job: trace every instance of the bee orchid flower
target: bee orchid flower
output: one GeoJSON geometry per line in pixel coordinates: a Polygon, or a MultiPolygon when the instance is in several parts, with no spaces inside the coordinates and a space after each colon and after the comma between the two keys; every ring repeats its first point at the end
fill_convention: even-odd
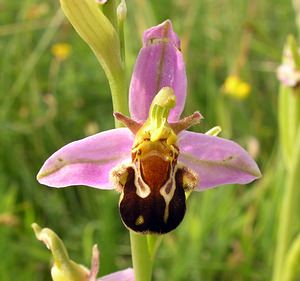
{"type": "Polygon", "coordinates": [[[40,183],[54,187],[63,187],[75,185],[83,185],[103,189],[115,189],[121,193],[119,207],[122,220],[129,229],[141,233],[166,233],[176,228],[183,219],[186,208],[186,199],[185,192],[194,190],[200,191],[220,185],[229,184],[246,184],[261,176],[258,166],[245,150],[234,142],[215,136],[186,131],[187,128],[199,122],[202,116],[198,111],[185,118],[179,120],[184,107],[186,94],[186,75],[178,37],[174,32],[170,21],[166,21],[161,24],[151,28],[144,33],[143,46],[137,60],[130,85],[129,104],[131,118],[115,112],[115,117],[127,127],[106,131],[68,144],[56,152],[45,162],[37,176],[40,183]]]}

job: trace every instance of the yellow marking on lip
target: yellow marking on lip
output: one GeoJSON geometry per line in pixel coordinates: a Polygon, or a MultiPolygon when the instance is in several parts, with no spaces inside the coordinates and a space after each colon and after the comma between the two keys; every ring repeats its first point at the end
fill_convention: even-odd
{"type": "Polygon", "coordinates": [[[175,175],[177,171],[177,167],[175,166],[176,167],[171,166],[171,172],[169,180],[166,182],[164,186],[160,189],[160,193],[164,200],[166,205],[165,207],[164,216],[164,222],[167,223],[169,216],[169,206],[172,199],[174,195],[176,187],[176,184],[175,175]],[[169,183],[173,184],[172,185],[170,190],[167,194],[166,189],[169,183]]]}
{"type": "Polygon", "coordinates": [[[144,222],[144,217],[141,215],[136,219],[135,224],[135,225],[139,226],[137,225],[142,225],[144,222]]]}
{"type": "Polygon", "coordinates": [[[145,183],[141,175],[141,164],[138,160],[136,165],[132,164],[132,167],[134,170],[135,171],[134,184],[136,188],[136,193],[139,197],[144,198],[148,197],[151,192],[151,190],[149,186],[145,183]]]}
{"type": "Polygon", "coordinates": [[[119,207],[124,197],[124,192],[122,191],[120,195],[119,202],[119,207]]]}

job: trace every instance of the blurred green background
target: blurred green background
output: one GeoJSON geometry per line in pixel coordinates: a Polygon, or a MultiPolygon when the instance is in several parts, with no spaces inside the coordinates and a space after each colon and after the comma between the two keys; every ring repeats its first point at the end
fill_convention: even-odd
{"type": "MultiPolygon", "coordinates": [[[[287,34],[296,32],[294,11],[290,1],[196,0],[128,0],[128,17],[126,25],[126,57],[128,65],[128,83],[136,57],[141,46],[142,30],[169,18],[173,21],[174,28],[182,40],[182,49],[186,60],[188,80],[188,96],[185,114],[198,110],[205,116],[204,122],[192,129],[203,132],[216,125],[222,126],[223,130],[221,136],[228,137],[240,143],[256,158],[264,175],[262,179],[246,186],[226,186],[200,193],[193,193],[189,200],[187,214],[179,228],[164,237],[155,261],[154,280],[172,281],[251,280],[263,281],[270,280],[276,235],[277,221],[283,187],[283,170],[278,156],[277,107],[278,84],[275,73],[281,58],[282,49],[287,34]],[[227,77],[234,74],[251,86],[250,95],[244,99],[225,94],[223,84],[227,77]]],[[[55,151],[66,143],[113,127],[112,107],[109,88],[103,72],[90,49],[79,37],[59,10],[59,1],[17,0],[0,0],[0,233],[0,280],[50,280],[50,252],[35,238],[30,225],[34,222],[52,228],[63,238],[73,259],[89,266],[92,245],[97,242],[101,251],[100,276],[131,265],[129,236],[118,215],[118,193],[83,187],[54,189],[39,185],[35,177],[43,162],[55,151]],[[66,58],[60,58],[51,51],[56,43],[69,43],[70,51],[66,58]]]]}

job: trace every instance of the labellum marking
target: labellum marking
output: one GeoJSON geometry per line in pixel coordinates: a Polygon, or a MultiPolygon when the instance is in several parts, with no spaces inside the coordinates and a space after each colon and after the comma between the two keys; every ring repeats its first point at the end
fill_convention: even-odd
{"type": "Polygon", "coordinates": [[[185,196],[183,182],[183,169],[178,169],[177,164],[178,148],[172,145],[167,145],[166,139],[154,142],[146,140],[133,149],[132,158],[132,164],[128,165],[127,170],[128,177],[123,190],[120,202],[120,212],[122,220],[127,227],[137,232],[150,233],[166,233],[176,228],[183,218],[185,213],[185,196]],[[145,193],[145,187],[149,192],[145,193]]]}
{"type": "Polygon", "coordinates": [[[136,220],[135,224],[138,225],[142,225],[144,222],[144,218],[141,214],[136,220]]]}
{"type": "Polygon", "coordinates": [[[172,199],[173,198],[176,187],[175,184],[174,176],[176,172],[173,168],[172,170],[173,172],[171,176],[170,174],[170,178],[166,184],[160,189],[160,193],[163,197],[166,203],[164,215],[164,221],[166,224],[168,219],[169,213],[169,206],[170,202],[172,199]]]}
{"type": "Polygon", "coordinates": [[[177,170],[176,175],[176,186],[173,197],[169,204],[168,218],[165,222],[165,217],[166,203],[159,191],[154,192],[152,191],[148,197],[144,198],[139,197],[136,193],[136,188],[134,184],[135,171],[132,167],[128,167],[128,180],[124,188],[124,195],[119,207],[122,220],[128,228],[134,231],[144,233],[153,233],[162,234],[167,233],[176,228],[182,220],[184,216],[186,208],[185,201],[185,195],[182,183],[182,170],[177,170]],[[143,216],[144,220],[143,224],[140,224],[141,220],[140,216],[143,216]]]}

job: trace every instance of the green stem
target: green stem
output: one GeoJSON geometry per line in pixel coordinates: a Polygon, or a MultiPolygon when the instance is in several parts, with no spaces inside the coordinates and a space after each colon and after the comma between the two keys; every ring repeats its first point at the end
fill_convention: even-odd
{"type": "Polygon", "coordinates": [[[135,276],[135,281],[151,281],[152,275],[152,261],[148,245],[147,235],[143,235],[135,233],[132,231],[130,231],[131,250],[132,254],[132,259],[135,276]]]}
{"type": "MultiPolygon", "coordinates": [[[[122,113],[126,115],[128,114],[128,106],[127,89],[125,73],[125,69],[122,69],[124,70],[117,75],[116,75],[108,77],[108,75],[107,75],[111,91],[113,107],[113,111],[122,113]]],[[[115,119],[115,127],[118,128],[123,126],[121,122],[115,119]]]]}
{"type": "Polygon", "coordinates": [[[300,233],[294,241],[287,255],[287,257],[283,274],[282,273],[283,279],[282,281],[291,281],[296,280],[297,274],[299,272],[300,254],[300,233]]]}
{"type": "Polygon", "coordinates": [[[157,251],[162,241],[163,235],[148,234],[147,237],[149,252],[151,257],[152,263],[154,259],[157,251]]]}
{"type": "Polygon", "coordinates": [[[284,194],[282,206],[279,221],[276,249],[275,256],[275,260],[273,274],[273,281],[283,281],[283,266],[287,256],[287,253],[291,239],[293,228],[293,218],[295,210],[298,190],[299,188],[299,181],[300,159],[300,130],[297,134],[296,141],[294,145],[294,152],[290,168],[288,171],[287,180],[287,185],[284,194]]]}
{"type": "Polygon", "coordinates": [[[119,32],[120,46],[121,58],[123,62],[124,64],[125,62],[125,42],[124,37],[125,39],[124,34],[124,22],[123,20],[119,20],[118,23],[119,28],[119,32]]]}
{"type": "Polygon", "coordinates": [[[286,167],[290,164],[290,160],[292,152],[292,148],[290,132],[289,113],[289,100],[292,94],[292,91],[287,87],[283,85],[280,86],[279,95],[278,109],[279,119],[279,133],[281,145],[281,148],[286,167]]]}

